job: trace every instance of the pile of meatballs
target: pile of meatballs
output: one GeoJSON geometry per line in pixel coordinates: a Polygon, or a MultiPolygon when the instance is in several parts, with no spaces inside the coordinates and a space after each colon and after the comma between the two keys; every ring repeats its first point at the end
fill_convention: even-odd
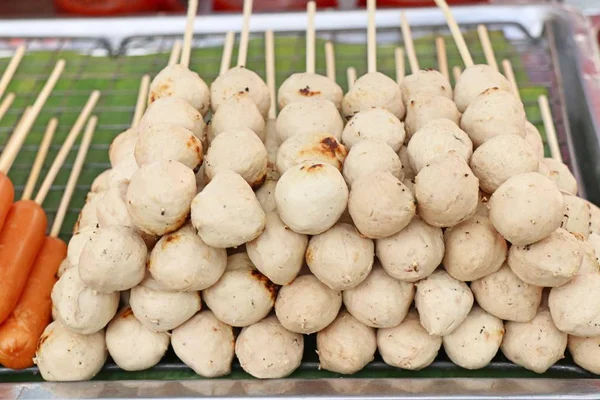
{"type": "Polygon", "coordinates": [[[432,364],[442,346],[453,363],[468,369],[484,368],[500,350],[510,361],[541,374],[565,355],[567,346],[578,365],[600,374],[600,209],[577,196],[577,183],[567,166],[544,156],[543,142],[506,78],[485,64],[466,68],[454,89],[441,73],[427,69],[408,76],[399,84],[380,72],[362,75],[345,95],[337,83],[315,73],[294,73],[278,89],[279,116],[267,118],[273,104],[268,87],[258,75],[245,67],[232,68],[208,86],[196,73],[178,64],[160,71],[151,85],[147,109],[138,127],[116,136],[109,150],[112,168],[95,179],[52,294],[54,321],[45,329],[35,359],[44,380],[66,381],[92,379],[110,356],[122,370],[137,371],[153,367],[171,346],[180,360],[204,378],[228,375],[235,356],[245,372],[257,378],[285,378],[300,366],[304,352],[304,335],[314,334],[321,369],[353,375],[373,361],[376,351],[391,366],[415,371],[432,364]]]}

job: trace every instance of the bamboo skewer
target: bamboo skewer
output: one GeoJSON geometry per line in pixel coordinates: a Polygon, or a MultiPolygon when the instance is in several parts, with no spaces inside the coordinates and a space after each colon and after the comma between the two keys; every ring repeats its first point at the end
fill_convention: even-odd
{"type": "Polygon", "coordinates": [[[376,23],[375,19],[376,5],[376,0],[367,0],[368,19],[367,34],[367,67],[368,73],[373,73],[377,71],[377,53],[376,30],[376,23]]]}
{"type": "Polygon", "coordinates": [[[326,63],[326,74],[328,78],[334,82],[336,82],[336,73],[335,56],[335,52],[333,42],[327,41],[324,46],[326,63]]]}
{"type": "Polygon", "coordinates": [[[12,104],[15,98],[15,94],[13,93],[9,93],[2,101],[0,104],[0,122],[5,115],[12,104]]]}
{"type": "Polygon", "coordinates": [[[483,49],[487,64],[495,70],[499,71],[498,65],[494,51],[489,37],[489,33],[485,25],[480,24],[477,28],[477,32],[483,49]]]}
{"type": "Polygon", "coordinates": [[[185,66],[189,68],[191,54],[191,50],[193,35],[194,23],[198,8],[198,0],[189,0],[188,3],[187,15],[186,26],[184,34],[181,57],[180,63],[185,66]]]}
{"type": "Polygon", "coordinates": [[[408,57],[409,63],[411,69],[411,73],[413,74],[417,73],[420,69],[415,49],[410,26],[407,20],[406,16],[403,11],[401,14],[401,28],[405,46],[405,50],[408,57]]]}
{"type": "Polygon", "coordinates": [[[0,172],[6,174],[12,165],[30,130],[38,116],[43,106],[47,100],[61,75],[64,69],[65,61],[61,59],[58,61],[44,86],[40,92],[29,112],[25,113],[22,121],[13,133],[0,158],[0,172]]]}
{"type": "Polygon", "coordinates": [[[235,38],[235,33],[231,31],[226,33],[223,49],[219,73],[219,75],[225,74],[230,68],[233,49],[235,38]]]}
{"type": "Polygon", "coordinates": [[[30,200],[41,172],[45,160],[47,155],[58,124],[57,118],[51,118],[48,124],[40,146],[32,167],[31,172],[24,189],[22,196],[22,200],[30,200]]]}
{"type": "Polygon", "coordinates": [[[503,71],[505,76],[511,85],[512,88],[514,93],[520,101],[521,99],[520,92],[518,87],[512,66],[511,62],[507,59],[502,60],[503,71]]]}
{"type": "Polygon", "coordinates": [[[179,61],[181,54],[182,47],[182,43],[180,40],[176,40],[173,45],[170,55],[168,63],[169,66],[175,65],[179,61]]]}
{"type": "Polygon", "coordinates": [[[443,37],[436,37],[436,50],[438,63],[438,67],[440,72],[450,82],[450,75],[449,71],[447,53],[446,48],[445,41],[443,37]]]}
{"type": "Polygon", "coordinates": [[[306,72],[313,74],[315,73],[315,40],[316,35],[315,30],[315,23],[316,5],[314,1],[309,1],[307,4],[307,20],[306,43],[306,72]]]}
{"type": "Polygon", "coordinates": [[[401,47],[396,47],[394,53],[395,63],[395,67],[396,81],[399,85],[405,76],[405,68],[404,53],[404,49],[401,47]]]}
{"type": "Polygon", "coordinates": [[[269,30],[265,32],[265,46],[266,64],[265,68],[266,72],[266,81],[270,94],[270,106],[268,114],[269,119],[276,119],[276,88],[275,65],[274,42],[274,36],[273,31],[269,30]]]}
{"type": "Polygon", "coordinates": [[[457,82],[462,74],[462,69],[458,66],[454,66],[452,69],[452,71],[455,82],[457,82]]]}
{"type": "Polygon", "coordinates": [[[134,113],[131,126],[132,128],[136,128],[139,124],[143,116],[145,110],[146,102],[148,95],[150,83],[150,76],[146,74],[142,77],[139,90],[134,113]]]}
{"type": "Polygon", "coordinates": [[[244,0],[243,9],[243,26],[242,31],[240,37],[240,41],[238,53],[237,65],[238,67],[245,66],[247,61],[247,56],[249,37],[250,18],[252,13],[253,5],[253,0],[244,0]]]}
{"type": "Polygon", "coordinates": [[[67,212],[68,208],[70,202],[85,161],[86,156],[91,143],[97,122],[97,116],[92,116],[88,122],[71,172],[51,228],[49,236],[54,237],[58,237],[67,212]]]}
{"type": "Polygon", "coordinates": [[[563,161],[560,149],[554,124],[552,115],[547,96],[545,95],[540,95],[538,98],[538,102],[540,109],[543,121],[547,139],[550,150],[551,157],[556,160],[562,163],[563,161]]]}
{"type": "Polygon", "coordinates": [[[1,99],[14,75],[20,64],[24,56],[26,49],[24,45],[20,45],[16,50],[2,76],[0,79],[0,97],[1,99]]]}
{"type": "Polygon", "coordinates": [[[348,89],[351,90],[354,84],[357,79],[357,73],[355,68],[353,67],[348,67],[346,72],[347,72],[348,89]]]}
{"type": "Polygon", "coordinates": [[[56,176],[69,153],[70,150],[91,114],[100,96],[100,91],[93,91],[88,99],[88,100],[68,134],[63,145],[59,151],[43,182],[37,195],[35,201],[39,204],[43,203],[43,200],[49,191],[55,176],[56,176]]]}
{"type": "Polygon", "coordinates": [[[444,0],[434,0],[436,4],[442,11],[447,21],[450,30],[466,68],[471,67],[475,64],[474,63],[470,52],[458,25],[446,1],[444,0]]]}

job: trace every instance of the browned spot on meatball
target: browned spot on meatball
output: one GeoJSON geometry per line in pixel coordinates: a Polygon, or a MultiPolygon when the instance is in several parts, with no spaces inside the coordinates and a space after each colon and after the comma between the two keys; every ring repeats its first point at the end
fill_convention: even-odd
{"type": "Polygon", "coordinates": [[[306,86],[306,87],[299,90],[299,93],[304,96],[307,97],[311,97],[316,96],[321,94],[321,91],[312,91],[309,86],[306,86]]]}
{"type": "Polygon", "coordinates": [[[318,170],[324,168],[324,164],[318,163],[319,164],[314,164],[308,167],[307,170],[309,172],[313,172],[318,170]]]}
{"type": "Polygon", "coordinates": [[[254,190],[258,189],[259,188],[263,185],[266,180],[267,175],[265,170],[265,173],[259,178],[255,181],[250,184],[251,188],[254,190]]]}
{"type": "Polygon", "coordinates": [[[482,94],[488,94],[493,92],[501,90],[497,87],[493,87],[491,88],[490,88],[484,91],[482,94]]]}
{"type": "Polygon", "coordinates": [[[170,244],[175,243],[181,239],[181,234],[177,233],[173,234],[171,234],[166,237],[162,244],[162,248],[164,249],[166,247],[170,244]]]}
{"type": "Polygon", "coordinates": [[[121,317],[121,318],[126,319],[132,316],[133,316],[133,312],[131,308],[132,307],[128,307],[122,312],[121,317]]]}
{"type": "Polygon", "coordinates": [[[151,103],[163,97],[168,97],[173,95],[172,86],[172,79],[167,79],[162,83],[154,90],[150,91],[149,102],[151,103]]]}
{"type": "Polygon", "coordinates": [[[305,257],[307,264],[311,265],[310,264],[314,261],[314,256],[310,247],[308,247],[307,251],[306,249],[305,257]]]}
{"type": "Polygon", "coordinates": [[[265,276],[257,270],[251,270],[250,273],[253,277],[259,281],[269,292],[272,300],[274,302],[279,288],[277,285],[272,282],[265,276]]]}
{"type": "Polygon", "coordinates": [[[36,348],[36,352],[38,352],[45,342],[49,337],[52,332],[52,331],[48,333],[45,333],[41,336],[39,340],[36,348]]]}

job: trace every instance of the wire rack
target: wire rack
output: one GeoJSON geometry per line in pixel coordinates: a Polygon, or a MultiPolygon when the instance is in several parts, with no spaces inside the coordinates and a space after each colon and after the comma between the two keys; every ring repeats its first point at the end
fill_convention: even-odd
{"type": "MultiPolygon", "coordinates": [[[[29,52],[8,89],[16,92],[17,97],[9,112],[0,124],[0,144],[4,145],[26,106],[32,103],[56,61],[63,57],[67,59],[67,68],[26,142],[10,174],[18,194],[22,190],[48,120],[55,115],[59,120],[59,127],[44,167],[46,171],[91,91],[99,87],[103,95],[94,112],[99,118],[99,124],[61,233],[63,239],[68,240],[91,183],[96,176],[110,167],[108,160],[108,148],[111,141],[117,134],[128,128],[132,117],[140,78],[145,73],[155,74],[165,66],[173,43],[180,36],[128,37],[115,51],[103,39],[35,38],[26,40],[29,52]]],[[[512,61],[529,120],[543,132],[543,126],[537,103],[537,94],[546,93],[549,98],[564,161],[571,166],[568,145],[569,128],[566,123],[555,53],[548,36],[548,28],[540,38],[531,37],[524,28],[516,24],[498,24],[488,24],[498,60],[507,58],[512,61]]],[[[365,30],[318,31],[317,72],[325,74],[323,40],[332,40],[336,46],[336,69],[338,82],[346,91],[347,87],[345,68],[350,65],[356,68],[359,76],[366,71],[365,30]]],[[[277,85],[281,84],[290,74],[304,69],[304,32],[276,33],[277,85]]],[[[435,36],[445,36],[450,67],[462,64],[445,28],[437,26],[413,27],[413,32],[421,68],[437,68],[435,36]]],[[[203,35],[194,39],[191,67],[208,82],[212,82],[217,75],[224,35],[203,35]]],[[[378,69],[393,78],[395,72],[393,53],[395,47],[403,45],[399,29],[379,29],[378,34],[378,69]]],[[[52,220],[73,163],[78,146],[72,150],[44,205],[50,220],[52,220]]],[[[264,77],[265,71],[263,35],[251,35],[247,66],[264,77]]],[[[484,63],[484,56],[474,31],[476,26],[465,25],[466,38],[476,62],[484,63]]],[[[21,41],[14,38],[0,38],[0,53],[10,54],[21,41]]],[[[0,59],[0,71],[5,68],[9,58],[0,59]]]]}

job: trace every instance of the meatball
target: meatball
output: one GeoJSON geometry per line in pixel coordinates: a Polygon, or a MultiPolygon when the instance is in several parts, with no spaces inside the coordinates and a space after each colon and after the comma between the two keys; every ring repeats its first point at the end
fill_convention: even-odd
{"type": "Polygon", "coordinates": [[[189,130],[181,126],[168,123],[158,123],[148,126],[140,131],[134,153],[137,165],[142,166],[149,163],[162,160],[165,161],[171,160],[179,162],[191,169],[197,171],[203,159],[203,147],[201,141],[189,130]]]}
{"type": "Polygon", "coordinates": [[[536,126],[531,123],[528,120],[525,124],[525,136],[524,138],[534,151],[540,160],[544,158],[544,144],[541,135],[536,126]]]}
{"type": "Polygon", "coordinates": [[[568,348],[573,358],[573,361],[579,366],[595,374],[600,374],[600,365],[598,361],[600,358],[600,336],[588,337],[584,337],[568,336],[568,348]]]}
{"type": "Polygon", "coordinates": [[[278,139],[282,143],[288,139],[296,135],[310,133],[328,133],[334,136],[337,140],[341,140],[344,122],[335,104],[324,98],[317,97],[298,102],[293,102],[287,105],[280,111],[276,121],[276,131],[278,139]]]}
{"type": "Polygon", "coordinates": [[[451,99],[453,98],[453,91],[450,83],[443,74],[436,70],[430,69],[418,71],[407,76],[401,81],[400,85],[403,101],[408,109],[410,101],[421,95],[426,95],[451,99]]]}
{"type": "Polygon", "coordinates": [[[347,118],[351,118],[356,114],[376,107],[385,109],[395,116],[399,119],[403,119],[406,111],[402,99],[400,88],[394,80],[379,72],[368,73],[359,78],[343,98],[342,107],[343,115],[347,118]]]}
{"type": "Polygon", "coordinates": [[[475,99],[478,95],[491,88],[497,88],[504,91],[511,92],[512,88],[509,82],[505,77],[492,67],[487,65],[475,65],[465,69],[456,83],[454,91],[454,100],[460,112],[464,112],[467,108],[475,99]]]}
{"type": "Polygon", "coordinates": [[[255,103],[263,117],[267,116],[270,105],[270,92],[265,82],[261,79],[259,75],[243,66],[238,66],[229,70],[224,74],[217,77],[210,87],[210,97],[213,114],[217,112],[219,107],[232,97],[237,96],[247,96],[255,103]]]}
{"type": "Polygon", "coordinates": [[[277,156],[277,170],[282,174],[292,167],[307,161],[327,163],[341,170],[348,152],[345,146],[339,143],[337,139],[332,135],[328,133],[316,132],[307,132],[309,133],[298,134],[286,140],[279,148],[277,156]]]}
{"type": "Polygon", "coordinates": [[[352,184],[360,176],[374,172],[383,171],[390,173],[399,180],[404,180],[403,166],[398,155],[386,142],[380,139],[375,138],[358,141],[348,153],[343,165],[343,177],[350,188],[352,184]]]}
{"type": "Polygon", "coordinates": [[[134,152],[135,146],[138,139],[138,129],[130,128],[121,133],[114,138],[109,147],[109,158],[112,168],[124,159],[129,155],[134,152]]]}
{"type": "Polygon", "coordinates": [[[218,111],[214,113],[211,120],[210,129],[208,137],[209,142],[213,142],[214,138],[223,132],[233,130],[240,130],[251,129],[263,142],[265,139],[265,121],[261,113],[255,103],[248,96],[242,95],[235,95],[227,100],[220,106],[218,111]]]}
{"type": "Polygon", "coordinates": [[[205,123],[201,114],[192,106],[186,101],[182,99],[174,97],[166,97],[153,102],[147,109],[140,122],[138,129],[142,131],[158,123],[166,123],[180,126],[189,130],[201,141],[205,141],[205,123]]]}
{"type": "Polygon", "coordinates": [[[554,181],[560,190],[564,191],[573,195],[577,195],[578,187],[577,181],[576,179],[569,169],[569,167],[561,162],[552,158],[545,158],[541,160],[544,165],[548,168],[548,172],[547,176],[554,181]]]}
{"type": "Polygon", "coordinates": [[[380,139],[386,142],[394,151],[398,151],[404,142],[405,136],[404,124],[395,116],[389,111],[380,107],[376,107],[367,109],[353,116],[347,124],[342,133],[342,142],[349,148],[363,140],[374,138],[380,139]]]}
{"type": "Polygon", "coordinates": [[[187,66],[179,64],[175,64],[167,66],[155,76],[150,85],[148,97],[148,103],[151,104],[162,98],[169,97],[180,98],[188,102],[204,116],[210,109],[210,97],[209,88],[196,72],[190,70],[187,66]]]}
{"type": "Polygon", "coordinates": [[[415,96],[407,103],[407,107],[405,123],[407,138],[410,140],[414,134],[431,121],[439,119],[446,119],[451,121],[457,126],[460,121],[461,115],[455,104],[450,98],[423,93],[415,96]]]}
{"type": "Polygon", "coordinates": [[[559,287],[551,288],[548,303],[551,315],[555,325],[561,331],[576,336],[600,336],[600,300],[597,295],[597,289],[600,282],[600,275],[596,273],[590,273],[583,275],[579,275],[575,277],[567,283],[559,287]]]}
{"type": "Polygon", "coordinates": [[[341,108],[343,93],[341,87],[335,82],[324,76],[312,73],[304,72],[306,73],[295,73],[289,76],[280,86],[278,92],[278,101],[279,109],[282,110],[289,104],[317,98],[321,98],[332,102],[339,111],[341,108]]]}

